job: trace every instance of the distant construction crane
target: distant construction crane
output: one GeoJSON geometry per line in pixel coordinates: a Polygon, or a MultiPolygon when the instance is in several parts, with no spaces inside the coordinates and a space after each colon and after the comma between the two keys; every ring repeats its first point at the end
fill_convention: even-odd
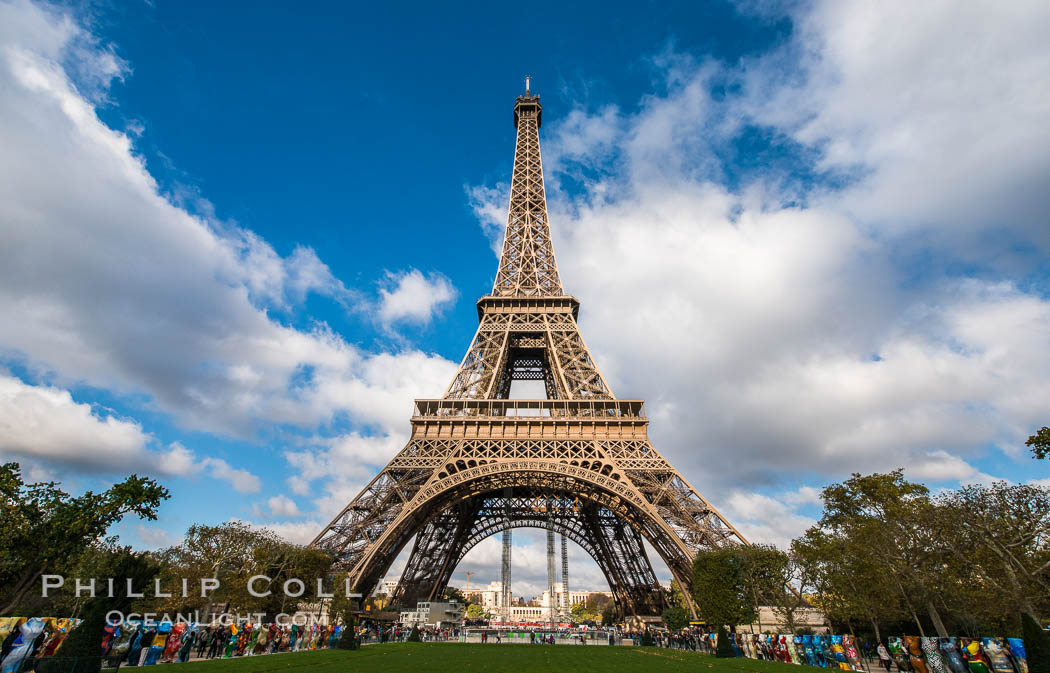
{"type": "Polygon", "coordinates": [[[477,573],[477,571],[471,571],[461,570],[457,572],[459,572],[466,575],[466,584],[465,591],[469,592],[470,586],[470,577],[477,573]]]}

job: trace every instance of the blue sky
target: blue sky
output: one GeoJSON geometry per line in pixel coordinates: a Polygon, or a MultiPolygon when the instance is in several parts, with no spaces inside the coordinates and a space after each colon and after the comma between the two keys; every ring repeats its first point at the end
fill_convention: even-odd
{"type": "MultiPolygon", "coordinates": [[[[898,468],[936,488],[997,478],[1048,483],[1050,468],[1027,457],[1022,440],[1050,418],[1050,309],[1046,183],[1050,170],[1047,8],[1037,3],[884,5],[844,2],[530,5],[529,13],[479,5],[408,7],[168,2],[52,5],[0,1],[0,147],[0,226],[5,239],[0,262],[0,453],[37,478],[59,478],[72,490],[101,487],[127,471],[153,474],[175,493],[156,524],[124,523],[121,537],[142,547],[170,544],[192,523],[242,518],[306,541],[402,446],[413,398],[441,395],[477,326],[473,302],[492,287],[513,151],[512,102],[529,74],[544,103],[543,150],[556,249],[566,288],[582,300],[581,328],[618,397],[647,399],[655,445],[751,539],[785,544],[818,514],[816,488],[850,474],[898,468]]],[[[536,590],[544,570],[538,536],[519,535],[520,594],[536,590]]],[[[486,542],[465,562],[496,580],[499,545],[486,542]]],[[[573,549],[580,583],[597,584],[597,569],[573,549]]]]}

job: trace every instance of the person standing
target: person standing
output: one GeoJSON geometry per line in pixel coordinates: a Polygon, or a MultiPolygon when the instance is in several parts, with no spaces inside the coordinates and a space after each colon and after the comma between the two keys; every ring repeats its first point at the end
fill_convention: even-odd
{"type": "Polygon", "coordinates": [[[880,663],[887,672],[891,670],[891,658],[889,653],[884,644],[880,642],[877,648],[877,652],[880,663]]]}

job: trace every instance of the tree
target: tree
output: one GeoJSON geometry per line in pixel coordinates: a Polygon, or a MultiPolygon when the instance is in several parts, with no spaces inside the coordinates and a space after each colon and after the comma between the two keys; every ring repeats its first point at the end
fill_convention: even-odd
{"type": "Polygon", "coordinates": [[[356,632],[357,623],[357,619],[355,615],[350,615],[344,619],[344,627],[339,641],[336,648],[350,650],[358,649],[359,644],[356,632]]]}
{"type": "Polygon", "coordinates": [[[676,604],[666,608],[662,614],[662,619],[666,627],[672,631],[678,631],[689,625],[689,613],[684,609],[676,604]]]}
{"type": "Polygon", "coordinates": [[[1022,613],[1023,635],[1029,673],[1050,673],[1050,637],[1030,615],[1022,613]]]}
{"type": "MultiPolygon", "coordinates": [[[[741,622],[751,624],[757,620],[761,633],[760,609],[761,605],[770,605],[784,603],[783,598],[789,579],[789,562],[788,555],[770,545],[755,544],[736,548],[736,554],[741,597],[744,607],[745,615],[741,622]]],[[[793,612],[788,616],[793,617],[793,612]]]]}
{"type": "Polygon", "coordinates": [[[589,609],[586,601],[581,601],[574,604],[570,607],[570,613],[574,622],[581,622],[589,620],[596,620],[599,614],[589,609]]]}
{"type": "Polygon", "coordinates": [[[926,635],[917,611],[926,610],[939,635],[948,636],[935,602],[942,592],[947,592],[944,573],[945,551],[930,536],[935,534],[934,527],[924,524],[934,516],[928,490],[924,485],[905,481],[902,468],[889,473],[864,476],[855,473],[845,482],[828,486],[822,492],[825,510],[818,525],[825,530],[854,544],[862,544],[865,553],[873,558],[883,572],[887,573],[896,595],[916,624],[921,635],[926,635]]]}
{"type": "Polygon", "coordinates": [[[385,592],[379,592],[372,597],[372,601],[373,605],[376,610],[383,610],[392,603],[392,596],[385,592]]]}
{"type": "Polygon", "coordinates": [[[446,587],[443,593],[443,597],[447,600],[457,602],[464,605],[468,604],[468,601],[464,595],[459,589],[452,587],[446,587]]]}
{"type": "Polygon", "coordinates": [[[595,614],[599,614],[603,612],[609,604],[613,602],[611,597],[607,595],[598,593],[588,595],[586,599],[586,607],[588,611],[595,614]]]}
{"type": "MultiPolygon", "coordinates": [[[[317,579],[327,580],[333,559],[328,553],[314,548],[288,543],[268,529],[253,527],[238,520],[216,526],[192,525],[181,543],[158,553],[165,566],[162,581],[169,586],[178,586],[182,578],[186,578],[190,586],[199,586],[202,578],[217,578],[221,587],[208,597],[202,599],[198,592],[185,599],[177,591],[160,606],[165,610],[189,612],[211,602],[227,603],[237,611],[272,615],[288,611],[288,602],[299,603],[298,599],[288,597],[283,590],[284,581],[295,578],[305,583],[304,599],[315,594],[317,579]],[[249,591],[249,579],[260,575],[269,579],[257,579],[251,586],[256,593],[271,592],[266,596],[253,596],[249,591]]],[[[333,587],[330,580],[328,592],[333,588],[339,593],[343,587],[333,587]]]]}
{"type": "Polygon", "coordinates": [[[700,551],[693,562],[694,588],[694,598],[700,615],[712,626],[727,625],[733,630],[737,624],[743,623],[748,615],[748,608],[744,599],[740,575],[739,550],[736,546],[700,551]]]}
{"type": "Polygon", "coordinates": [[[347,596],[345,590],[345,580],[350,576],[346,573],[335,575],[333,579],[334,595],[331,599],[328,607],[329,613],[334,619],[338,619],[346,626],[357,623],[357,619],[354,613],[363,609],[361,598],[347,596]]]}
{"type": "Polygon", "coordinates": [[[480,604],[469,604],[466,611],[466,617],[470,619],[480,619],[487,618],[488,615],[480,604]]]}
{"type": "Polygon", "coordinates": [[[776,555],[772,556],[772,562],[769,567],[770,571],[769,581],[769,604],[788,632],[794,634],[799,634],[798,615],[799,611],[810,606],[804,593],[812,587],[812,578],[796,554],[776,550],[776,555]]]}
{"type": "MultiPolygon", "coordinates": [[[[45,660],[38,665],[36,670],[40,673],[60,673],[71,669],[67,658],[76,657],[75,670],[93,673],[99,670],[101,647],[108,615],[112,610],[126,615],[131,610],[135,600],[128,596],[126,583],[121,582],[114,585],[115,597],[100,596],[89,600],[82,614],[82,621],[70,633],[61,646],[58,657],[53,660],[45,660]]],[[[110,552],[110,569],[113,577],[130,578],[135,586],[144,586],[156,576],[160,569],[159,564],[146,553],[133,553],[129,547],[110,552]]]]}
{"type": "Polygon", "coordinates": [[[724,626],[720,625],[717,631],[716,656],[718,658],[735,658],[735,652],[732,646],[728,635],[724,626]]]}
{"type": "Polygon", "coordinates": [[[1028,438],[1026,445],[1030,447],[1035,458],[1040,459],[1045,459],[1050,453],[1050,427],[1044,427],[1028,438]]]}
{"type": "Polygon", "coordinates": [[[866,553],[863,540],[833,534],[818,525],[807,530],[803,536],[792,541],[791,554],[804,579],[800,583],[800,592],[811,591],[816,606],[833,622],[850,624],[858,619],[870,623],[877,639],[881,641],[880,624],[897,620],[906,614],[900,610],[900,601],[895,599],[896,587],[871,554],[866,553]]]}
{"type": "Polygon", "coordinates": [[[1040,610],[1050,607],[1050,536],[1050,490],[1030,485],[1011,485],[1001,481],[988,486],[972,485],[942,495],[937,501],[950,528],[942,538],[955,555],[982,569],[981,577],[1007,599],[1006,603],[1015,605],[1034,619],[1038,619],[1040,610]]]}
{"type": "Polygon", "coordinates": [[[616,605],[614,601],[610,600],[605,606],[601,614],[602,624],[605,626],[611,626],[619,621],[619,613],[616,605]]]}
{"type": "Polygon", "coordinates": [[[148,520],[156,520],[156,512],[161,502],[169,497],[169,492],[153,480],[133,475],[99,494],[89,491],[78,497],[73,497],[59,489],[56,482],[24,484],[18,464],[12,462],[0,466],[0,562],[0,587],[7,587],[0,614],[11,614],[44,574],[50,573],[60,564],[65,563],[102,538],[110,527],[131,513],[148,520]]]}

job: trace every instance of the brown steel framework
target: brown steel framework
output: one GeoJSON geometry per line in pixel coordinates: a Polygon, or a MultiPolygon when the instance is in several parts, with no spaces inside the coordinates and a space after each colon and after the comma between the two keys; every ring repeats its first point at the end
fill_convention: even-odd
{"type": "Polygon", "coordinates": [[[444,398],[416,400],[410,442],[316,538],[312,544],[335,553],[357,592],[370,593],[403,548],[415,539],[396,594],[406,604],[436,598],[444,590],[461,558],[484,538],[517,527],[549,528],[580,545],[598,563],[618,603],[629,615],[659,615],[665,602],[642,540],[648,542],[684,588],[692,585],[691,561],[698,550],[746,541],[649,443],[642,401],[616,399],[599,371],[577,327],[579,301],[563,293],[548,225],[539,143],[541,102],[527,90],[513,106],[517,138],[505,243],[492,293],[477,301],[480,326],[444,398]],[[513,380],[544,380],[548,400],[507,400],[513,380]]]}

